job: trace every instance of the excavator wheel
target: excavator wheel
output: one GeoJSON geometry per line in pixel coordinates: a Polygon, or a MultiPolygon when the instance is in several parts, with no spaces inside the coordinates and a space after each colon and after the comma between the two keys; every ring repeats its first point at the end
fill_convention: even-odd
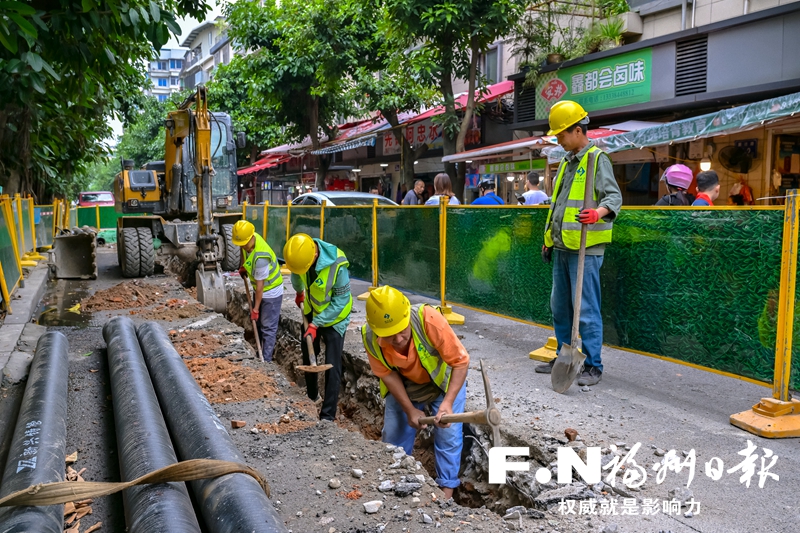
{"type": "Polygon", "coordinates": [[[120,249],[120,266],[123,276],[129,278],[140,277],[140,254],[139,237],[137,228],[123,228],[121,231],[122,240],[117,244],[120,249]]]}
{"type": "Polygon", "coordinates": [[[223,271],[237,271],[240,265],[241,251],[240,247],[233,244],[232,239],[233,225],[229,224],[223,224],[221,227],[224,240],[224,255],[221,266],[223,271]]]}
{"type": "Polygon", "coordinates": [[[155,252],[153,242],[153,237],[150,228],[141,227],[136,228],[138,235],[139,254],[140,260],[139,275],[143,277],[148,276],[152,276],[154,273],[154,264],[155,252]]]}

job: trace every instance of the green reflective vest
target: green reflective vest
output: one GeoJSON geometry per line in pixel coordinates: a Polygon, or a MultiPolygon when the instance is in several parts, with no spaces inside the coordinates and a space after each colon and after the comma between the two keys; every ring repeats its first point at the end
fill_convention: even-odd
{"type": "Polygon", "coordinates": [[[253,275],[253,269],[257,260],[263,258],[267,259],[269,266],[267,277],[264,281],[263,291],[270,290],[278,286],[282,283],[282,278],[279,265],[275,253],[262,237],[258,234],[254,234],[255,240],[255,244],[252,252],[245,258],[244,265],[254,289],[256,286],[256,281],[253,275]]]}
{"type": "MultiPolygon", "coordinates": [[[[594,157],[593,174],[593,181],[597,171],[597,159],[603,151],[593,145],[583,156],[577,168],[569,191],[561,228],[561,239],[566,248],[572,250],[579,250],[581,231],[583,224],[577,221],[577,216],[583,208],[586,179],[589,157],[594,157]]],[[[600,220],[596,223],[587,225],[587,247],[611,242],[613,223],[600,220]]],[[[561,163],[554,186],[553,200],[546,221],[544,239],[545,246],[554,247],[554,242],[552,235],[551,219],[556,203],[556,199],[559,194],[563,176],[566,168],[566,162],[561,163]]],[[[596,187],[593,191],[593,200],[597,201],[596,187]]]]}
{"type": "MultiPolygon", "coordinates": [[[[303,304],[303,310],[306,315],[313,312],[314,317],[320,314],[331,304],[333,290],[340,268],[349,266],[349,262],[343,252],[337,248],[337,257],[335,261],[317,273],[317,277],[313,283],[309,284],[309,272],[300,277],[306,292],[306,297],[303,304]]],[[[349,301],[336,318],[330,322],[322,325],[321,327],[327,327],[332,326],[340,322],[349,316],[352,306],[352,295],[348,294],[349,301]]]]}
{"type": "MultiPolygon", "coordinates": [[[[441,357],[430,341],[425,331],[424,322],[424,308],[426,304],[418,304],[411,307],[411,328],[413,341],[421,364],[430,376],[432,381],[446,394],[450,382],[451,368],[441,357]]],[[[361,329],[363,342],[368,354],[382,363],[387,369],[397,370],[388,364],[379,345],[377,336],[372,331],[368,324],[364,324],[361,329]]],[[[389,393],[384,381],[380,379],[380,393],[383,398],[389,393]]]]}

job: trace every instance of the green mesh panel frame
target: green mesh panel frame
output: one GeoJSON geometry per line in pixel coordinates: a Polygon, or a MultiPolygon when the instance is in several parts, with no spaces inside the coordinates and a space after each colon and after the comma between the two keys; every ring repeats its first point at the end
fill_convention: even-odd
{"type": "Polygon", "coordinates": [[[439,239],[439,211],[438,207],[378,208],[378,263],[379,283],[393,286],[398,289],[417,293],[436,298],[440,296],[439,239]]]}
{"type": "MultiPolygon", "coordinates": [[[[614,225],[614,243],[607,248],[601,274],[604,328],[604,342],[624,348],[653,353],[763,381],[771,381],[773,374],[775,325],[769,318],[779,281],[783,212],[778,210],[633,210],[623,210],[614,225]]],[[[553,270],[540,259],[546,209],[448,209],[447,300],[537,323],[552,324],[549,306],[553,270]]],[[[793,373],[797,377],[798,365],[793,364],[793,373]]]]}
{"type": "Polygon", "coordinates": [[[287,206],[270,206],[268,209],[268,234],[266,240],[275,253],[278,259],[283,260],[283,250],[286,240],[286,230],[287,206]]]}
{"type": "MultiPolygon", "coordinates": [[[[350,277],[362,280],[370,281],[372,277],[371,262],[371,252],[372,246],[371,239],[372,211],[371,207],[325,207],[325,223],[324,240],[338,247],[347,257],[350,264],[348,268],[350,277]]],[[[295,214],[294,208],[292,213],[293,219],[295,214]]]]}
{"type": "Polygon", "coordinates": [[[31,202],[27,200],[22,200],[21,204],[22,216],[22,223],[24,230],[24,248],[23,252],[26,253],[32,251],[34,247],[33,240],[33,233],[34,229],[31,223],[31,207],[30,209],[31,202]]]}
{"type": "Polygon", "coordinates": [[[292,206],[291,215],[290,236],[299,233],[304,233],[314,238],[319,238],[320,230],[321,206],[310,206],[292,206]]]}
{"type": "MultiPolygon", "coordinates": [[[[77,226],[80,227],[86,226],[95,227],[97,226],[96,208],[94,206],[90,207],[77,207],[77,226]]],[[[72,215],[70,218],[72,222],[72,215]]]]}
{"type": "Polygon", "coordinates": [[[0,264],[2,264],[4,279],[9,292],[13,291],[20,279],[21,275],[17,262],[14,245],[9,226],[15,222],[6,220],[5,210],[0,207],[0,264]]]}
{"type": "Polygon", "coordinates": [[[38,247],[52,246],[53,242],[53,220],[54,216],[52,206],[46,206],[38,209],[40,209],[39,221],[36,225],[36,241],[38,247]]]}
{"type": "MultiPolygon", "coordinates": [[[[100,229],[116,229],[117,225],[117,220],[123,216],[128,216],[117,212],[115,206],[99,206],[100,216],[100,229]]],[[[135,216],[143,216],[138,214],[135,216]]]]}
{"type": "Polygon", "coordinates": [[[263,234],[264,211],[264,206],[246,206],[245,211],[244,219],[252,223],[254,226],[256,233],[263,237],[262,232],[263,234]]]}
{"type": "Polygon", "coordinates": [[[76,208],[71,208],[69,212],[69,226],[70,228],[74,227],[79,224],[78,223],[78,209],[76,208]]]}
{"type": "Polygon", "coordinates": [[[19,255],[20,259],[25,252],[24,247],[23,232],[23,228],[19,227],[19,221],[18,202],[14,200],[11,204],[13,219],[12,223],[14,226],[18,257],[19,255]]]}

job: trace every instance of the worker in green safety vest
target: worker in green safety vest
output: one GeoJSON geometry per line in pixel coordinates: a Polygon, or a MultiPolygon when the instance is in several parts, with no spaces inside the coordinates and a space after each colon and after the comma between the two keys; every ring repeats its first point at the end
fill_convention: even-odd
{"type": "MultiPolygon", "coordinates": [[[[553,261],[553,286],[551,296],[551,309],[559,351],[564,343],[570,344],[573,318],[573,293],[577,278],[577,268],[582,226],[588,225],[579,330],[582,342],[581,349],[585,356],[584,368],[577,381],[578,385],[589,386],[600,382],[603,370],[601,355],[603,328],[600,307],[600,282],[599,273],[606,245],[612,241],[613,222],[622,206],[622,197],[609,157],[587,137],[589,119],[586,111],[576,102],[564,100],[554,104],[550,110],[548,135],[556,135],[559,143],[567,153],[561,162],[555,179],[552,201],[546,222],[542,255],[545,262],[553,261]],[[585,200],[586,178],[591,171],[594,183],[592,198],[585,200]]],[[[551,373],[552,363],[538,365],[535,370],[541,373],[551,373]]]]}
{"type": "MultiPolygon", "coordinates": [[[[335,421],[339,391],[343,372],[342,361],[344,339],[350,316],[352,301],[348,268],[349,263],[344,253],[336,246],[302,233],[291,236],[284,246],[284,258],[287,268],[292,272],[291,283],[296,292],[295,303],[301,307],[309,323],[302,336],[312,338],[315,354],[308,354],[306,341],[301,343],[304,365],[310,365],[311,357],[320,351],[320,337],[325,341],[325,363],[334,366],[325,372],[325,390],[319,419],[335,421]]],[[[308,397],[316,402],[318,395],[318,377],[317,373],[305,372],[308,397]]]]}
{"type": "Polygon", "coordinates": [[[253,297],[251,317],[256,323],[257,331],[253,333],[260,336],[263,361],[272,361],[283,296],[283,282],[278,262],[275,253],[262,237],[256,233],[253,224],[245,220],[240,220],[234,225],[232,233],[232,241],[234,245],[241,247],[241,265],[239,269],[239,274],[245,281],[249,280],[253,287],[253,297]]]}
{"type": "Polygon", "coordinates": [[[361,329],[363,341],[373,373],[380,378],[380,391],[385,400],[384,423],[382,433],[383,441],[402,448],[408,454],[412,453],[417,431],[425,426],[419,423],[420,418],[426,416],[422,409],[429,409],[435,415],[434,442],[436,481],[448,499],[460,482],[458,478],[463,440],[461,423],[445,424],[439,421],[444,414],[464,413],[469,356],[444,316],[435,308],[426,304],[412,306],[401,292],[388,285],[371,290],[366,305],[367,322],[361,329]]]}

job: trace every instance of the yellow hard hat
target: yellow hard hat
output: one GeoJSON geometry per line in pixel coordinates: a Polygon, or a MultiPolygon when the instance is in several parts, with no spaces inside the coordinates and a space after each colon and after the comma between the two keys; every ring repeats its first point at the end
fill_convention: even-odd
{"type": "Polygon", "coordinates": [[[408,326],[410,319],[411,305],[408,299],[398,290],[388,285],[371,290],[366,303],[367,322],[374,333],[379,337],[390,337],[402,331],[408,326]]]}
{"type": "Polygon", "coordinates": [[[550,129],[546,135],[556,135],[564,130],[586,118],[589,114],[579,104],[573,101],[565,100],[556,102],[551,108],[549,115],[549,123],[550,129]]]}
{"type": "Polygon", "coordinates": [[[292,272],[299,275],[306,273],[314,262],[316,251],[316,246],[313,240],[309,235],[302,233],[298,233],[291,236],[285,245],[283,250],[286,267],[292,272]]]}
{"type": "Polygon", "coordinates": [[[248,221],[244,220],[239,220],[234,224],[232,234],[232,241],[235,246],[245,246],[253,236],[255,232],[254,225],[248,221]]]}

